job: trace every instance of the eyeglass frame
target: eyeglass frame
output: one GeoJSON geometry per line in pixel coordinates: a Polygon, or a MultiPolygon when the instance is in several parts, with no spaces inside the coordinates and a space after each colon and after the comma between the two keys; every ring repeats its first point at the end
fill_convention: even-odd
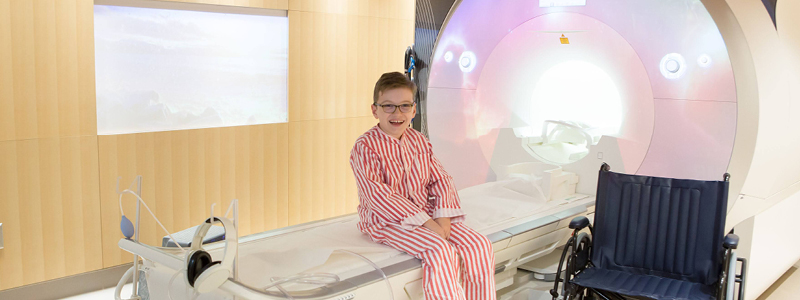
{"type": "Polygon", "coordinates": [[[388,114],[392,114],[396,112],[399,109],[401,113],[407,113],[411,112],[411,108],[415,107],[416,102],[412,102],[409,107],[404,105],[410,105],[407,103],[398,105],[390,104],[381,104],[373,103],[374,106],[379,107],[386,113],[388,114]],[[386,111],[387,106],[388,107],[392,107],[394,108],[390,112],[386,111]],[[407,107],[409,111],[403,111],[403,107],[407,107]]]}

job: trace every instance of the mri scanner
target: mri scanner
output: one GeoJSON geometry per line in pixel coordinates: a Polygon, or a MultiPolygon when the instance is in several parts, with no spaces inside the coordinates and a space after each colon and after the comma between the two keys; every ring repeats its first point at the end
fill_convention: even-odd
{"type": "MultiPolygon", "coordinates": [[[[754,299],[800,258],[799,243],[779,233],[793,228],[791,219],[800,209],[800,132],[792,120],[800,116],[797,72],[800,35],[789,15],[800,11],[796,0],[779,7],[775,24],[758,0],[463,0],[454,2],[442,26],[428,33],[435,35],[423,68],[414,71],[422,92],[422,130],[428,135],[440,160],[456,182],[469,225],[491,238],[496,256],[496,277],[499,299],[549,299],[549,283],[539,283],[552,267],[552,252],[568,239],[567,222],[577,215],[592,216],[598,167],[605,161],[617,172],[653,176],[720,181],[723,172],[732,174],[726,231],[732,229],[741,237],[740,254],[750,259],[746,299],[754,299]]],[[[374,243],[356,230],[356,214],[238,238],[238,263],[230,267],[231,278],[209,293],[200,293],[187,282],[185,250],[144,245],[126,238],[119,241],[120,247],[146,259],[140,273],[138,294],[154,299],[228,299],[235,296],[250,299],[423,299],[419,261],[411,257],[374,243]]],[[[203,245],[215,260],[223,259],[225,245],[217,243],[203,245]]],[[[425,11],[425,1],[417,1],[417,11],[425,11]]]]}

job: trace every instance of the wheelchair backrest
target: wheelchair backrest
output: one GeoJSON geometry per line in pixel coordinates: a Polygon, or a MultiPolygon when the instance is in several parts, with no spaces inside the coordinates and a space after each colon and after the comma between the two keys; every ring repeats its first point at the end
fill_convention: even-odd
{"type": "Polygon", "coordinates": [[[719,277],[723,252],[722,244],[729,184],[725,181],[704,181],[663,178],[622,174],[601,170],[598,183],[592,259],[596,267],[638,274],[653,275],[710,285],[715,283],[719,277]]]}

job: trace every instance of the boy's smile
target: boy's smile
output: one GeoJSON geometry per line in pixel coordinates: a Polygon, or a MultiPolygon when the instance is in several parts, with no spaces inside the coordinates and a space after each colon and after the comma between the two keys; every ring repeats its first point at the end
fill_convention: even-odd
{"type": "Polygon", "coordinates": [[[406,88],[397,88],[383,91],[379,96],[377,103],[371,106],[373,115],[379,122],[379,128],[389,135],[398,139],[403,135],[405,129],[409,127],[410,122],[416,114],[416,108],[414,104],[412,91],[406,88]],[[396,107],[402,105],[412,105],[412,108],[407,112],[402,112],[403,107],[396,107]],[[395,107],[381,107],[387,105],[394,105],[395,107]],[[394,112],[388,113],[383,109],[387,109],[394,112]]]}

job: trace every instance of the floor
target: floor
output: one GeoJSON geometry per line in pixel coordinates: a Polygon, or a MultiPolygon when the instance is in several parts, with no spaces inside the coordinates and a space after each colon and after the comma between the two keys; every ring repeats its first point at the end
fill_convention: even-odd
{"type": "Polygon", "coordinates": [[[788,271],[760,296],[757,300],[787,300],[800,298],[800,277],[800,273],[796,267],[793,267],[788,271]]]}
{"type": "MultiPolygon", "coordinates": [[[[788,271],[774,284],[764,293],[756,300],[796,300],[800,294],[800,271],[795,267],[793,267],[788,271]]],[[[103,300],[114,299],[114,288],[113,288],[103,290],[67,298],[63,298],[66,300],[103,300]]],[[[127,298],[130,294],[130,283],[123,288],[122,292],[123,298],[127,298]]]]}
{"type": "MultiPolygon", "coordinates": [[[[103,300],[116,299],[114,294],[115,288],[110,288],[81,295],[73,296],[74,297],[62,298],[65,300],[103,300]]],[[[131,290],[132,284],[126,284],[123,288],[121,294],[123,299],[129,298],[131,294],[131,290]]]]}

